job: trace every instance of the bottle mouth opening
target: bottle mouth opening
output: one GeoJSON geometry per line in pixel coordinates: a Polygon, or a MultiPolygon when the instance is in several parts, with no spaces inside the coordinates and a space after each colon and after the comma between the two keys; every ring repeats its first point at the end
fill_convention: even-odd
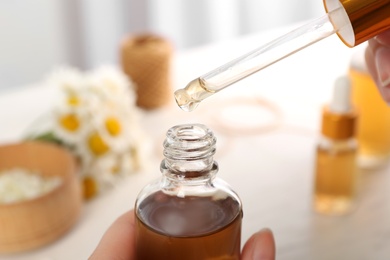
{"type": "Polygon", "coordinates": [[[202,139],[210,135],[210,131],[205,125],[199,124],[185,124],[183,125],[179,125],[175,126],[168,130],[167,137],[172,137],[178,140],[185,141],[191,141],[195,140],[202,139]]]}
{"type": "MultiPolygon", "coordinates": [[[[215,153],[216,139],[212,131],[209,130],[205,125],[199,124],[185,124],[179,125],[173,127],[168,130],[166,139],[164,142],[164,147],[165,151],[169,151],[171,153],[175,151],[181,153],[185,157],[191,157],[192,155],[205,153],[209,155],[213,155],[215,153]]],[[[196,159],[196,155],[194,159],[196,159]]]]}
{"type": "Polygon", "coordinates": [[[168,130],[166,138],[163,145],[164,147],[164,155],[166,159],[166,163],[172,168],[181,169],[181,165],[183,164],[187,167],[189,171],[197,171],[210,168],[213,161],[213,156],[216,150],[216,139],[212,131],[208,129],[205,125],[199,124],[185,124],[179,125],[173,127],[168,130]]]}

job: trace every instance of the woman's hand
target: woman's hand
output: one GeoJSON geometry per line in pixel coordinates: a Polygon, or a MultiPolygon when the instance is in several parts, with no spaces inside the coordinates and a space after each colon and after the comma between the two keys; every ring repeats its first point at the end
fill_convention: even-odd
{"type": "MultiPolygon", "coordinates": [[[[134,212],[133,209],[117,219],[106,232],[95,250],[89,259],[90,260],[133,260],[135,257],[135,247],[134,243],[135,227],[135,219],[134,212]]],[[[253,234],[244,246],[241,258],[243,260],[275,260],[275,244],[272,232],[266,228],[253,234]]]]}
{"type": "Polygon", "coordinates": [[[365,56],[368,69],[377,86],[380,93],[384,100],[390,105],[390,30],[389,30],[381,34],[368,41],[369,44],[366,50],[365,56]]]}

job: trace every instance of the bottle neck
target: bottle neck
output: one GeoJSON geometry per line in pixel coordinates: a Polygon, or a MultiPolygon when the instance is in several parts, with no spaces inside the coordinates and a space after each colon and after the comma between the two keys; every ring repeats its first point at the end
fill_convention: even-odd
{"type": "Polygon", "coordinates": [[[322,136],[319,141],[318,143],[318,147],[323,150],[336,151],[356,150],[357,150],[358,146],[357,140],[353,137],[344,139],[337,140],[330,138],[325,137],[327,136],[322,136]]]}
{"type": "Polygon", "coordinates": [[[214,162],[213,156],[216,150],[216,139],[212,132],[205,126],[200,124],[188,124],[175,126],[168,130],[166,138],[164,142],[164,155],[165,159],[162,161],[160,169],[165,176],[171,179],[186,179],[199,180],[212,178],[218,172],[218,166],[216,162],[214,162]]]}

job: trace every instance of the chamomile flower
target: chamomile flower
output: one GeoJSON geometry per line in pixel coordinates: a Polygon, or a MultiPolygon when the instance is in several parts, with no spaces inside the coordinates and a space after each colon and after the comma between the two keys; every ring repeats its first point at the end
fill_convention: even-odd
{"type": "Polygon", "coordinates": [[[113,67],[101,67],[88,75],[87,79],[90,90],[100,97],[101,99],[105,101],[107,105],[112,105],[112,103],[122,106],[128,106],[133,107],[136,99],[134,87],[134,83],[131,82],[129,78],[118,70],[113,67]]]}
{"type": "Polygon", "coordinates": [[[69,148],[80,161],[82,181],[86,198],[92,197],[114,184],[117,179],[143,168],[142,166],[146,160],[142,157],[148,156],[144,147],[147,143],[147,139],[139,123],[140,110],[135,106],[135,99],[134,84],[119,70],[112,67],[103,67],[89,73],[82,73],[74,69],[62,69],[50,77],[50,83],[58,87],[62,94],[62,99],[54,110],[54,124],[53,131],[56,137],[69,148]]]}
{"type": "Polygon", "coordinates": [[[82,110],[69,107],[60,106],[56,108],[53,112],[54,115],[53,130],[56,136],[62,140],[65,143],[72,145],[76,144],[88,130],[89,126],[87,122],[87,114],[82,110]]]}
{"type": "Polygon", "coordinates": [[[124,118],[122,118],[118,115],[112,114],[104,114],[98,118],[98,125],[100,129],[99,133],[101,134],[101,138],[107,143],[109,143],[112,151],[119,153],[123,152],[131,146],[131,142],[130,137],[129,128],[124,118]]]}
{"type": "Polygon", "coordinates": [[[60,89],[63,96],[63,102],[65,106],[81,106],[80,92],[85,84],[85,78],[82,73],[78,70],[74,68],[61,68],[56,71],[49,76],[47,80],[48,84],[60,89]]]}

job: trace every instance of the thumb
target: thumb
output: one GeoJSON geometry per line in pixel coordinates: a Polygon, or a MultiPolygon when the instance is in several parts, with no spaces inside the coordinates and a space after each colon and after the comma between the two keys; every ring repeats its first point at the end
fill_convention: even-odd
{"type": "Polygon", "coordinates": [[[103,236],[99,244],[93,253],[88,260],[115,259],[134,259],[135,257],[134,238],[135,240],[135,215],[133,209],[120,217],[116,220],[106,232],[103,236]]]}
{"type": "Polygon", "coordinates": [[[267,229],[264,229],[252,235],[246,243],[243,249],[241,260],[275,260],[275,244],[273,235],[271,230],[267,229]]]}

